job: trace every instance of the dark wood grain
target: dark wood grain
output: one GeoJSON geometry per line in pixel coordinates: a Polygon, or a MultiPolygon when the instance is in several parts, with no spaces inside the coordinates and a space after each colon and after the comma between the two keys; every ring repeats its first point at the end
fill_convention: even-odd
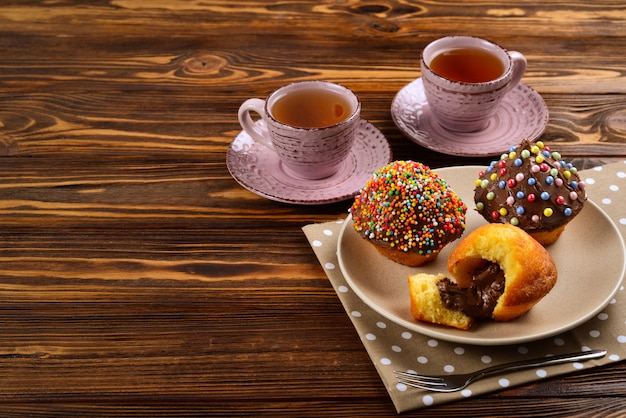
{"type": "MultiPolygon", "coordinates": [[[[542,95],[550,110],[550,121],[542,139],[583,168],[626,158],[626,13],[621,2],[459,1],[240,1],[120,0],[43,2],[8,0],[0,5],[0,371],[1,416],[347,416],[395,416],[395,410],[364,348],[302,233],[302,225],[342,218],[351,202],[309,207],[272,202],[245,191],[230,177],[224,160],[228,145],[240,130],[235,113],[247,97],[263,97],[281,85],[297,80],[324,79],[345,84],[361,97],[363,113],[389,140],[395,157],[418,159],[434,167],[487,163],[491,158],[452,157],[424,149],[408,140],[394,125],[389,110],[396,92],[419,75],[419,52],[431,39],[456,33],[483,36],[526,54],[529,64],[524,80],[542,95]]],[[[625,363],[407,414],[411,416],[620,416],[626,408],[625,363]]]]}

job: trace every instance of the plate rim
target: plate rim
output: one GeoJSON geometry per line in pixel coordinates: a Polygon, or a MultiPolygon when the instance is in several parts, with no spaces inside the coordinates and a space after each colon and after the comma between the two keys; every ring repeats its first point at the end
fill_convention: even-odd
{"type": "MultiPolygon", "coordinates": [[[[344,238],[344,233],[352,223],[350,213],[343,222],[338,237],[336,253],[340,270],[345,280],[362,302],[389,320],[410,330],[426,336],[446,341],[471,345],[486,346],[497,346],[524,343],[543,339],[569,331],[585,323],[595,316],[611,302],[623,283],[626,272],[626,245],[624,239],[617,226],[604,210],[588,197],[586,204],[592,205],[608,222],[616,234],[621,245],[622,261],[621,276],[616,282],[609,294],[603,298],[599,305],[567,324],[556,328],[537,333],[519,337],[503,337],[486,339],[477,337],[452,335],[446,332],[446,327],[436,327],[432,324],[422,323],[416,320],[412,321],[397,317],[372,301],[359,286],[355,284],[352,278],[346,270],[341,249],[341,244],[344,238]]],[[[433,169],[445,178],[445,173],[454,170],[475,169],[479,171],[485,167],[470,165],[468,166],[452,166],[433,169]]]]}

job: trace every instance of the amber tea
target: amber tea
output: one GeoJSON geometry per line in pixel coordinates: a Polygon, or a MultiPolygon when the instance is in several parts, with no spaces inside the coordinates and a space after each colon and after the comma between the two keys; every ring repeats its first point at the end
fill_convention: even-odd
{"type": "Polygon", "coordinates": [[[314,89],[294,91],[277,100],[272,107],[271,112],[275,119],[285,124],[296,127],[305,128],[318,128],[331,126],[339,123],[351,116],[353,110],[348,100],[339,94],[328,90],[314,89]]]}
{"type": "Polygon", "coordinates": [[[430,63],[430,68],[439,75],[450,80],[471,83],[476,83],[485,82],[497,79],[504,73],[505,67],[501,60],[496,56],[489,52],[481,49],[473,48],[459,48],[445,51],[434,57],[430,63]]]}

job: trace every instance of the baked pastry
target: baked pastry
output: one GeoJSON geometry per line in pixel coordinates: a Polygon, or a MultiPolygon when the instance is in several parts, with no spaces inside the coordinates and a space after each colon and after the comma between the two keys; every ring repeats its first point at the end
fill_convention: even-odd
{"type": "Polygon", "coordinates": [[[409,289],[411,305],[411,314],[416,320],[453,327],[464,330],[468,329],[474,324],[475,320],[471,317],[459,310],[448,308],[444,303],[439,290],[438,283],[444,280],[448,280],[444,274],[437,274],[419,273],[414,275],[409,275],[409,289]]]}
{"type": "Polygon", "coordinates": [[[544,245],[549,245],[557,240],[569,222],[581,211],[586,200],[585,184],[580,179],[574,166],[563,161],[557,152],[553,152],[540,141],[533,143],[525,140],[517,147],[513,147],[498,160],[491,163],[488,168],[480,173],[475,183],[474,198],[478,212],[490,223],[507,223],[520,227],[544,245]]]}
{"type": "Polygon", "coordinates": [[[394,262],[410,266],[418,266],[435,259],[444,246],[461,236],[465,228],[465,218],[467,207],[442,178],[428,167],[418,162],[410,161],[394,161],[377,171],[356,197],[350,209],[354,228],[362,237],[372,243],[378,251],[394,262]]]}
{"type": "Polygon", "coordinates": [[[453,280],[441,275],[410,276],[409,281],[412,314],[416,319],[466,329],[476,320],[491,318],[497,321],[510,321],[526,313],[551,291],[556,283],[558,274],[556,266],[549,252],[528,234],[519,228],[508,224],[486,224],[473,231],[461,240],[451,253],[446,264],[453,280]],[[463,315],[452,315],[455,310],[463,315]]]}
{"type": "MultiPolygon", "coordinates": [[[[558,275],[556,265],[549,252],[528,234],[522,230],[509,224],[486,224],[476,229],[457,245],[448,258],[447,268],[455,279],[458,288],[481,287],[488,286],[487,292],[481,292],[485,302],[489,299],[496,299],[490,317],[498,321],[509,321],[524,314],[549,293],[556,283],[558,275]],[[503,286],[498,285],[498,281],[504,279],[503,286]]],[[[471,317],[479,317],[476,313],[470,312],[471,317]]],[[[485,307],[489,308],[489,304],[485,303],[485,307]]],[[[483,310],[484,317],[488,316],[483,310]]]]}

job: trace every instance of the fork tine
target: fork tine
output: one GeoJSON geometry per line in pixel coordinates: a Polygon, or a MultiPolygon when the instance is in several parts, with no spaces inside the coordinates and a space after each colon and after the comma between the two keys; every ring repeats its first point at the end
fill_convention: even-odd
{"type": "Polygon", "coordinates": [[[430,391],[437,392],[449,392],[445,386],[434,386],[430,383],[424,384],[402,381],[397,381],[400,383],[411,387],[430,391]]]}
{"type": "Polygon", "coordinates": [[[394,371],[394,373],[400,380],[400,378],[412,380],[416,380],[428,382],[442,382],[443,380],[441,377],[437,376],[426,375],[422,375],[415,373],[398,371],[394,371]]]}
{"type": "Polygon", "coordinates": [[[394,372],[399,383],[402,383],[413,387],[432,390],[447,386],[443,379],[433,376],[425,376],[409,373],[398,372],[394,372]]]}

